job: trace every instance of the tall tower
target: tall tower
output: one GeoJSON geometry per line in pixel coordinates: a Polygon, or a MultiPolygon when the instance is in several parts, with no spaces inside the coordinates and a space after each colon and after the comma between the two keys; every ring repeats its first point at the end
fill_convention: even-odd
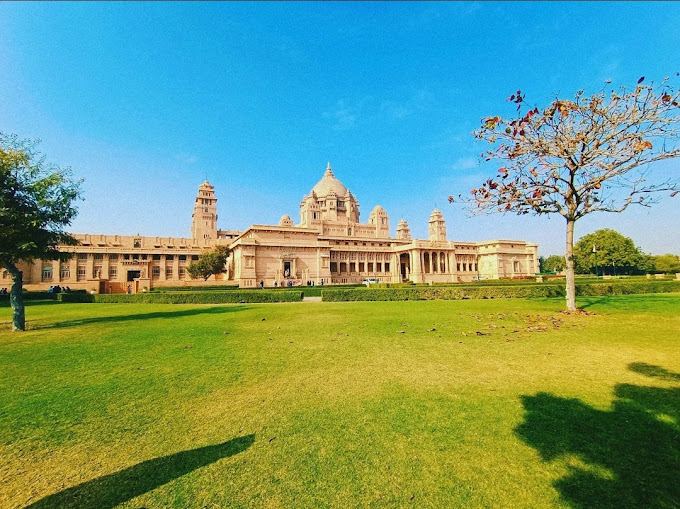
{"type": "Polygon", "coordinates": [[[196,198],[192,218],[191,237],[198,241],[199,245],[213,245],[217,238],[217,200],[214,193],[214,188],[207,180],[204,183],[199,186],[198,194],[196,198]]]}
{"type": "Polygon", "coordinates": [[[431,214],[429,221],[429,240],[438,241],[446,241],[446,229],[445,220],[441,212],[436,208],[431,214]]]}
{"type": "Polygon", "coordinates": [[[406,220],[401,219],[397,225],[396,234],[396,238],[402,240],[411,240],[411,234],[409,226],[406,220]]]}

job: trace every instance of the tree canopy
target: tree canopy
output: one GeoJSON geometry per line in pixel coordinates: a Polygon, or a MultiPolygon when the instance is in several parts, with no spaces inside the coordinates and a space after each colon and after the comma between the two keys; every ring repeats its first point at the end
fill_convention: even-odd
{"type": "Polygon", "coordinates": [[[204,253],[200,255],[199,260],[188,265],[186,269],[190,276],[190,277],[195,279],[201,277],[206,280],[212,275],[224,272],[229,252],[229,248],[225,246],[217,246],[212,250],[204,253]]]}
{"type": "Polygon", "coordinates": [[[475,134],[478,139],[487,141],[492,147],[482,154],[485,160],[501,162],[494,175],[470,191],[470,197],[458,197],[472,203],[472,213],[560,214],[566,219],[567,309],[576,309],[573,259],[574,225],[577,220],[595,211],[621,212],[633,204],[648,206],[658,199],[658,192],[668,192],[674,197],[680,188],[678,179],[655,178],[648,164],[680,156],[680,95],[666,77],[659,86],[645,85],[643,76],[633,88],[610,89],[609,85],[591,96],[579,90],[572,99],[555,98],[545,109],[529,108],[521,114],[526,103],[524,94],[519,90],[508,98],[517,108],[518,118],[486,117],[475,134]]]}
{"type": "Polygon", "coordinates": [[[680,256],[673,254],[666,254],[662,255],[652,256],[652,260],[654,267],[654,271],[661,273],[680,273],[680,256]]]}
{"type": "Polygon", "coordinates": [[[74,203],[80,195],[80,181],[72,180],[69,169],[62,169],[46,162],[45,158],[37,151],[35,142],[19,141],[16,137],[0,133],[0,266],[8,270],[13,280],[10,301],[14,312],[13,323],[14,330],[25,330],[25,320],[22,294],[23,284],[22,274],[16,265],[21,261],[67,259],[70,255],[59,251],[58,245],[74,245],[78,242],[65,230],[77,213],[74,203]]]}
{"type": "Polygon", "coordinates": [[[566,263],[564,256],[558,255],[552,255],[544,259],[541,268],[542,272],[559,272],[565,269],[566,263]]]}
{"type": "Polygon", "coordinates": [[[577,273],[596,273],[596,269],[601,274],[635,274],[644,273],[650,270],[650,257],[644,253],[634,244],[633,240],[612,229],[601,229],[584,236],[575,244],[574,251],[575,269],[577,273]]]}

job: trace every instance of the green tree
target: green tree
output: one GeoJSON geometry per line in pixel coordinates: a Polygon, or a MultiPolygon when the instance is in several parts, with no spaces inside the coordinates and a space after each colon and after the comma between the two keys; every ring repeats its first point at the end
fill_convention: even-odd
{"type": "Polygon", "coordinates": [[[558,255],[551,255],[545,259],[542,268],[542,272],[559,272],[565,269],[566,263],[564,256],[558,255]]]}
{"type": "Polygon", "coordinates": [[[633,240],[612,229],[600,229],[579,239],[574,248],[575,269],[577,273],[595,273],[597,268],[600,274],[635,274],[644,273],[648,268],[649,257],[643,253],[635,245],[633,240]]]}
{"type": "Polygon", "coordinates": [[[597,211],[622,212],[632,204],[648,206],[658,199],[657,193],[667,191],[674,197],[680,187],[677,179],[650,181],[649,163],[680,156],[680,148],[677,141],[680,136],[680,94],[665,77],[660,86],[645,85],[643,76],[633,88],[610,89],[609,85],[589,97],[579,90],[571,100],[556,98],[542,111],[535,107],[520,115],[526,99],[520,90],[507,99],[517,105],[518,118],[486,117],[475,136],[493,146],[482,155],[487,161],[500,161],[496,174],[471,191],[472,198],[459,196],[465,201],[473,202],[472,213],[558,214],[564,217],[566,229],[566,305],[569,310],[576,310],[573,249],[575,223],[584,216],[597,211]]]}
{"type": "Polygon", "coordinates": [[[191,278],[195,279],[201,277],[206,280],[212,275],[224,272],[226,263],[230,252],[228,247],[224,246],[217,246],[212,250],[201,254],[198,261],[187,266],[187,271],[191,278]]]}
{"type": "Polygon", "coordinates": [[[74,245],[78,242],[64,230],[78,213],[73,203],[80,195],[80,181],[72,180],[69,169],[62,169],[46,162],[44,157],[37,151],[35,142],[19,141],[16,137],[0,133],[0,266],[8,271],[12,277],[10,301],[13,312],[13,331],[25,331],[25,312],[23,298],[23,275],[18,266],[19,262],[30,262],[36,260],[67,260],[71,255],[59,251],[58,245],[74,245]]]}
{"type": "Polygon", "coordinates": [[[680,273],[680,256],[672,254],[666,254],[662,255],[652,256],[654,267],[654,271],[661,273],[680,273]]]}

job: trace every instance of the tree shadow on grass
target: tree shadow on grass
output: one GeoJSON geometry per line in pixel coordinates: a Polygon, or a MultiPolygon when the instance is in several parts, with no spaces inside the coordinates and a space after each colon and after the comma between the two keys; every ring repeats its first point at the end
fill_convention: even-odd
{"type": "MultiPolygon", "coordinates": [[[[589,508],[654,507],[680,507],[680,387],[663,388],[620,384],[615,387],[615,399],[610,410],[596,409],[577,399],[566,399],[546,393],[521,397],[526,412],[525,421],[514,430],[519,437],[538,451],[545,462],[563,459],[570,472],[553,484],[563,499],[573,507],[589,508]]],[[[663,368],[642,363],[634,363],[628,367],[633,371],[665,380],[678,381],[680,376],[663,368]]]]}
{"type": "Polygon", "coordinates": [[[197,448],[146,461],[115,473],[97,478],[46,497],[28,506],[33,509],[64,508],[83,508],[88,507],[102,509],[112,508],[133,498],[148,492],[186,474],[224,458],[232,456],[244,451],[252,445],[255,439],[254,433],[230,440],[221,444],[197,448]]]}
{"type": "Polygon", "coordinates": [[[153,319],[166,319],[181,318],[199,315],[210,314],[220,314],[246,310],[249,306],[237,305],[229,306],[215,306],[176,310],[145,313],[140,313],[125,315],[117,315],[93,317],[64,321],[42,326],[35,327],[35,329],[63,328],[84,325],[103,323],[114,323],[130,321],[141,321],[153,319]]]}

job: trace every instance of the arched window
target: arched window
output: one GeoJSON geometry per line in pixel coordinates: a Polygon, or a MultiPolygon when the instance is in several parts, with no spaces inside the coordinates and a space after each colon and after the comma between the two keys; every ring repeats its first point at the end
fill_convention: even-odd
{"type": "Polygon", "coordinates": [[[446,256],[444,252],[441,252],[440,255],[440,271],[441,273],[445,273],[446,271],[446,256]]]}
{"type": "Polygon", "coordinates": [[[438,271],[437,258],[437,254],[438,253],[434,252],[432,254],[432,271],[433,273],[437,273],[438,271]]]}
{"type": "Polygon", "coordinates": [[[425,273],[430,273],[430,256],[428,252],[425,252],[423,256],[423,268],[425,273]]]}

